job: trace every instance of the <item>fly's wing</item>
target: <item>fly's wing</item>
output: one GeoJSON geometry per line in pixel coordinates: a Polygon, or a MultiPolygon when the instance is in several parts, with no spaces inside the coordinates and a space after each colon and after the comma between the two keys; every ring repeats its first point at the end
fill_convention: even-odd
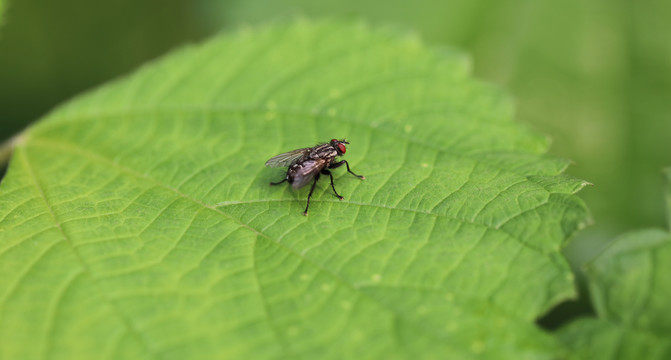
{"type": "Polygon", "coordinates": [[[269,159],[265,164],[266,167],[284,167],[292,165],[302,158],[308,152],[309,148],[301,148],[277,155],[269,159]]]}
{"type": "Polygon", "coordinates": [[[315,160],[311,160],[305,161],[295,167],[290,169],[290,176],[292,175],[293,178],[291,183],[293,188],[297,189],[305,185],[314,179],[315,176],[319,174],[324,167],[326,163],[326,161],[322,159],[317,159],[315,160]]]}

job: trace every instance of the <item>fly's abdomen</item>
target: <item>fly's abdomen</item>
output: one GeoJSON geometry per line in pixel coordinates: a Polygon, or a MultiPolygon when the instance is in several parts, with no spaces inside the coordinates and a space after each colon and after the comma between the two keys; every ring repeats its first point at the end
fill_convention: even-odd
{"type": "Polygon", "coordinates": [[[315,160],[308,160],[292,165],[288,170],[287,175],[287,179],[289,183],[291,183],[293,188],[299,188],[307,184],[314,179],[314,177],[318,175],[323,168],[326,162],[322,159],[317,159],[315,160]]]}

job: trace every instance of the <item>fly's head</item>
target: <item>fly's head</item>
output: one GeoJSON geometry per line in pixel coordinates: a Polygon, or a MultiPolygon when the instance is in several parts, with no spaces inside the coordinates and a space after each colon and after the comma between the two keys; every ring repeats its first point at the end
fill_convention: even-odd
{"type": "Polygon", "coordinates": [[[346,149],[345,144],[350,144],[345,139],[341,140],[333,139],[330,142],[330,144],[336,151],[339,157],[346,153],[346,149]]]}

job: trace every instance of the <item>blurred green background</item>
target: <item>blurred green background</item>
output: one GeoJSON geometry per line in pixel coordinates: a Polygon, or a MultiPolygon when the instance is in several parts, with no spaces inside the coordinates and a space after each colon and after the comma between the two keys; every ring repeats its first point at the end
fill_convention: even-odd
{"type": "Polygon", "coordinates": [[[474,76],[506,88],[517,101],[518,120],[553,138],[551,155],[573,159],[576,163],[566,172],[595,184],[579,193],[593,213],[594,225],[581,232],[565,251],[574,265],[579,266],[592,257],[615,235],[633,228],[664,226],[661,168],[671,164],[671,43],[671,2],[660,0],[546,0],[453,0],[439,1],[361,0],[321,1],[295,0],[200,0],[95,2],[82,0],[51,1],[41,0],[14,0],[6,4],[4,23],[0,30],[0,138],[7,139],[68,98],[128,72],[145,62],[183,44],[197,41],[219,31],[247,25],[296,17],[349,17],[415,31],[430,45],[455,47],[472,55],[474,76]]]}

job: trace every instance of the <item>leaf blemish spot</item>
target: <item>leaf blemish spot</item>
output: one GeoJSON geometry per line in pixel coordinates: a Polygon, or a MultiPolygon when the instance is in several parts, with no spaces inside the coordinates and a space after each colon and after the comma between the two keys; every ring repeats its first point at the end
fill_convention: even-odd
{"type": "Polygon", "coordinates": [[[411,125],[408,124],[404,126],[404,131],[407,133],[411,132],[413,128],[412,125],[411,125]]]}
{"type": "Polygon", "coordinates": [[[362,332],[357,330],[358,331],[353,331],[351,335],[351,339],[354,341],[360,341],[364,339],[363,334],[362,332]]]}
{"type": "Polygon", "coordinates": [[[485,343],[481,340],[477,340],[477,341],[472,342],[470,347],[472,352],[478,354],[483,352],[485,348],[485,343]]]}
{"type": "Polygon", "coordinates": [[[299,328],[295,326],[291,326],[287,331],[288,335],[293,337],[298,335],[299,333],[299,328]]]}
{"type": "Polygon", "coordinates": [[[381,275],[379,274],[373,274],[371,277],[372,281],[375,282],[380,282],[381,280],[381,275]]]}

